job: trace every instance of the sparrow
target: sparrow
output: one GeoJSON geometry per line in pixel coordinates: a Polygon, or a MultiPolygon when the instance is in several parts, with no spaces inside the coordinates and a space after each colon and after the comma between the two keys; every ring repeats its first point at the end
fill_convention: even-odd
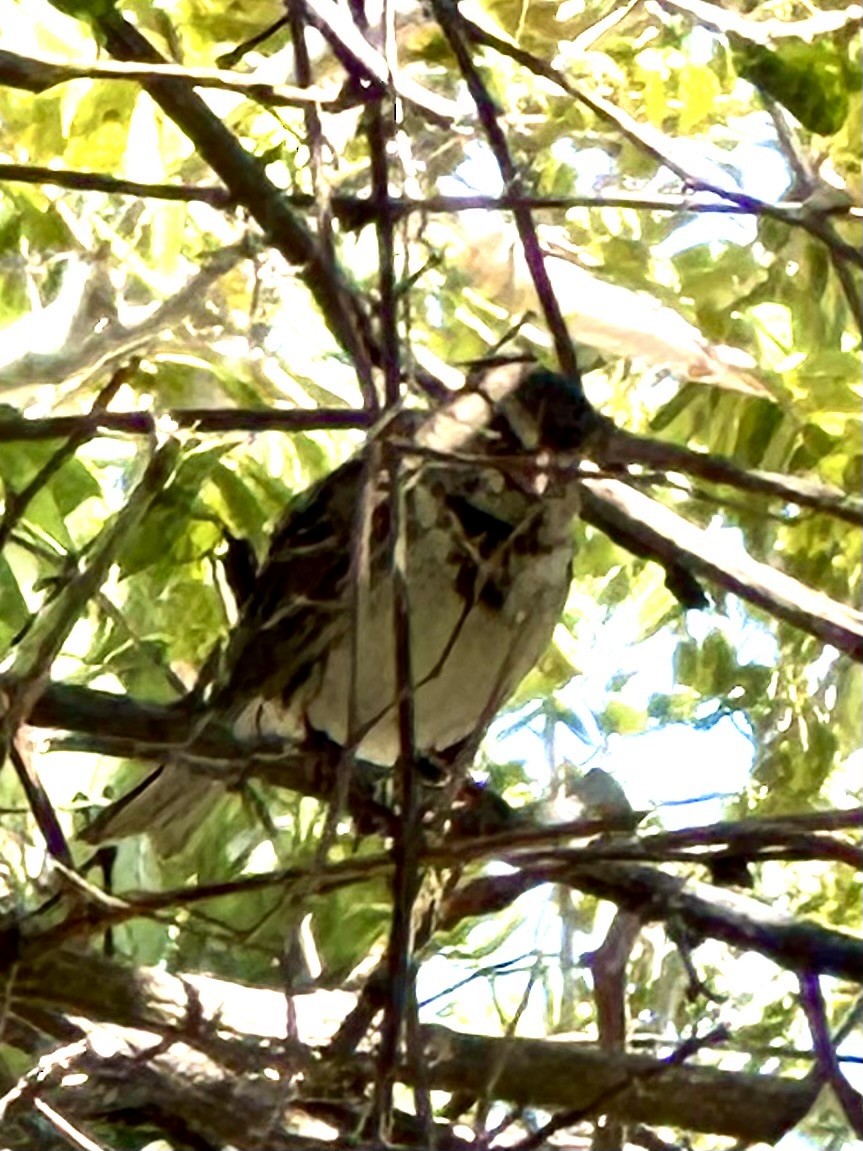
{"type": "MultiPolygon", "coordinates": [[[[300,747],[310,736],[327,738],[369,764],[391,767],[400,755],[399,690],[410,690],[413,703],[413,751],[418,763],[446,764],[487,725],[545,651],[568,596],[579,493],[573,470],[599,419],[577,382],[521,361],[480,370],[448,403],[432,412],[402,411],[371,435],[358,454],[292,501],[272,536],[268,552],[241,605],[206,710],[241,739],[277,738],[300,747]],[[410,674],[408,685],[400,684],[396,666],[395,555],[399,554],[404,578],[410,674]]],[[[219,783],[183,768],[179,755],[128,796],[100,813],[83,837],[93,843],[149,831],[164,854],[181,846],[205,803],[219,794],[219,783]]]]}

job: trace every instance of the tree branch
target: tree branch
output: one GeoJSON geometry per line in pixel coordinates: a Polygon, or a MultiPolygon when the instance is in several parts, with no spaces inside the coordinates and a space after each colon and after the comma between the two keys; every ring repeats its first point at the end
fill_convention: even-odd
{"type": "MultiPolygon", "coordinates": [[[[232,985],[200,976],[183,978],[155,969],[126,967],[91,953],[63,948],[32,963],[19,963],[9,990],[11,1006],[21,1019],[37,1009],[44,1027],[45,1011],[107,1021],[114,1027],[89,1027],[101,1050],[115,1048],[111,1060],[95,1062],[86,1043],[79,1048],[75,1070],[87,1072],[103,1082],[109,1072],[116,1086],[128,1080],[123,1098],[152,1097],[158,1083],[167,1091],[170,1108],[194,1128],[248,1147],[248,1133],[283,1095],[285,1084],[273,1079],[278,1096],[261,1098],[259,1068],[263,1053],[260,1039],[244,1034],[232,985]],[[124,1028],[140,1028],[149,1034],[129,1034],[124,1028]],[[240,1033],[230,1039],[230,1027],[239,1025],[240,1033]]],[[[481,1096],[487,1089],[489,1068],[495,1068],[494,1097],[540,1107],[587,1108],[604,1096],[608,1114],[627,1120],[674,1126],[772,1143],[807,1112],[818,1089],[810,1083],[771,1075],[753,1075],[675,1064],[645,1056],[602,1052],[587,1044],[461,1034],[439,1026],[421,1027],[429,1087],[435,1090],[467,1090],[481,1096]]],[[[272,1040],[280,1037],[284,998],[276,992],[239,988],[245,1019],[255,1016],[272,1040]]],[[[71,1077],[67,1091],[58,1090],[71,1065],[68,1057],[53,1064],[61,1074],[49,1077],[52,1103],[69,1115],[86,1115],[88,1090],[75,1091],[71,1077]]],[[[362,1057],[345,1062],[343,1072],[367,1080],[374,1070],[371,1061],[362,1057]]],[[[314,1099],[316,1077],[328,1069],[308,1067],[306,1090],[314,1099]]],[[[410,1083],[412,1070],[403,1067],[399,1077],[410,1083]]]]}
{"type": "Polygon", "coordinates": [[[728,458],[645,436],[635,435],[615,426],[609,420],[605,436],[601,436],[593,457],[598,464],[607,466],[639,464],[664,471],[673,471],[737,489],[779,498],[788,503],[825,513],[856,526],[863,525],[863,500],[856,499],[840,489],[806,477],[741,468],[728,458]]]}
{"type": "MultiPolygon", "coordinates": [[[[394,219],[402,219],[410,215],[450,214],[475,210],[511,211],[520,206],[536,211],[553,210],[566,211],[575,207],[601,208],[618,207],[640,211],[682,214],[758,215],[758,207],[704,198],[696,194],[656,194],[649,196],[608,190],[592,195],[546,196],[520,195],[509,193],[498,196],[480,195],[451,196],[439,195],[421,198],[390,196],[388,210],[394,219]]],[[[0,181],[53,186],[77,190],[183,202],[202,201],[216,208],[228,209],[235,206],[235,200],[226,188],[212,185],[182,185],[140,182],[97,173],[27,164],[0,163],[0,181]]],[[[358,227],[375,217],[379,210],[373,198],[334,192],[329,199],[334,213],[347,227],[358,227]]],[[[792,224],[804,207],[804,200],[788,200],[773,206],[776,216],[792,224]]],[[[825,217],[860,218],[862,209],[838,202],[824,208],[825,217]]],[[[284,192],[283,199],[293,208],[307,210],[315,208],[315,198],[308,193],[284,192]]]]}
{"type": "MultiPolygon", "coordinates": [[[[498,119],[498,111],[467,48],[464,34],[468,23],[450,0],[432,0],[432,8],[456,60],[474,103],[491,151],[499,168],[504,188],[511,193],[522,193],[522,178],[512,159],[506,137],[498,119]]],[[[524,256],[544,318],[552,337],[561,374],[579,383],[581,378],[575,351],[561,309],[550,280],[531,211],[520,204],[512,209],[524,256]]]]}
{"type": "Polygon", "coordinates": [[[644,554],[664,564],[678,564],[695,575],[707,578],[767,612],[830,644],[859,662],[863,662],[863,613],[835,601],[790,576],[752,558],[741,548],[737,554],[730,554],[727,544],[626,484],[614,479],[582,480],[584,496],[581,515],[615,539],[619,531],[624,546],[636,551],[639,544],[644,548],[644,554]]]}
{"type": "MultiPolygon", "coordinates": [[[[188,136],[201,156],[222,179],[236,203],[246,208],[262,229],[267,239],[289,263],[303,266],[307,284],[333,334],[352,359],[367,402],[372,403],[372,347],[368,335],[368,324],[365,312],[340,272],[325,259],[320,245],[305,223],[294,213],[258,163],[187,82],[173,78],[154,78],[143,85],[151,96],[188,136]]],[[[119,60],[161,64],[166,63],[139,31],[114,10],[92,15],[92,21],[110,53],[119,60]]]]}
{"type": "Polygon", "coordinates": [[[104,61],[82,65],[25,56],[0,49],[0,84],[40,94],[54,86],[79,79],[102,79],[139,82],[143,85],[163,79],[176,79],[193,86],[239,92],[266,106],[318,106],[327,108],[339,104],[339,91],[335,87],[327,90],[310,86],[300,88],[287,85],[277,85],[257,79],[253,74],[245,75],[225,70],[188,67],[165,63],[142,65],[137,63],[104,61]]]}
{"type": "Polygon", "coordinates": [[[822,216],[816,205],[805,204],[794,220],[789,221],[786,213],[777,214],[777,206],[745,193],[733,190],[691,170],[691,156],[688,152],[686,165],[675,157],[677,143],[651,125],[641,123],[628,113],[596,94],[573,85],[554,67],[531,53],[484,29],[466,17],[461,17],[466,31],[476,42],[487,45],[521,64],[533,73],[548,80],[593,111],[599,118],[613,125],[623,137],[675,174],[686,186],[708,192],[756,214],[785,220],[803,229],[824,242],[835,255],[859,267],[863,267],[863,254],[858,248],[835,235],[825,234],[822,216]]]}

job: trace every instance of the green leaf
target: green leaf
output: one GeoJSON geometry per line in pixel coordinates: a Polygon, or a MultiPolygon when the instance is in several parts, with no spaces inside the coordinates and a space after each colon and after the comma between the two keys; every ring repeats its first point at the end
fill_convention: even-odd
{"type": "Polygon", "coordinates": [[[7,646],[28,620],[29,616],[27,606],[9,562],[4,555],[0,554],[0,649],[5,650],[7,646]]]}
{"type": "Polygon", "coordinates": [[[826,411],[856,413],[860,411],[860,359],[859,354],[828,348],[815,351],[805,359],[795,373],[802,386],[811,392],[813,401],[826,411]]]}
{"type": "Polygon", "coordinates": [[[790,40],[783,42],[781,48],[775,50],[765,46],[748,43],[737,48],[734,54],[738,74],[788,109],[809,130],[820,135],[833,135],[842,128],[849,109],[849,100],[845,59],[838,49],[825,38],[809,43],[790,40]]]}
{"type": "MultiPolygon", "coordinates": [[[[23,519],[39,528],[66,549],[72,549],[75,545],[66,526],[66,517],[87,499],[101,494],[100,486],[84,463],[76,459],[69,459],[35,492],[23,512],[23,519]]],[[[54,455],[60,445],[51,441],[30,443],[9,443],[0,445],[0,476],[9,490],[17,494],[22,492],[54,455]]]]}
{"type": "Polygon", "coordinates": [[[772,438],[784,420],[784,415],[779,405],[766,400],[755,399],[746,406],[740,420],[734,454],[735,461],[741,466],[752,468],[762,466],[764,455],[768,451],[772,438]]]}
{"type": "Polygon", "coordinates": [[[686,383],[653,417],[650,423],[650,431],[660,432],[665,430],[700,397],[703,393],[695,383],[686,383]]]}
{"type": "Polygon", "coordinates": [[[126,576],[153,566],[163,567],[167,580],[171,565],[199,561],[213,550],[221,539],[221,531],[211,514],[201,502],[201,490],[225,453],[231,450],[230,445],[220,444],[205,450],[195,449],[182,461],[171,484],[154,503],[140,528],[124,548],[118,560],[126,576]]]}
{"type": "Polygon", "coordinates": [[[649,700],[646,714],[648,718],[657,720],[664,724],[688,723],[692,722],[694,711],[699,699],[696,693],[680,691],[673,694],[654,694],[649,700]]]}
{"type": "Polygon", "coordinates": [[[90,23],[106,16],[116,9],[116,0],[49,0],[52,6],[65,14],[77,19],[90,23]]]}
{"type": "Polygon", "coordinates": [[[262,542],[263,529],[268,517],[268,512],[255,497],[250,487],[229,467],[221,465],[213,470],[211,482],[216,488],[224,506],[224,514],[227,525],[234,535],[253,539],[257,542],[262,542]]]}
{"type": "Polygon", "coordinates": [[[630,734],[639,733],[645,730],[647,715],[642,709],[631,706],[618,699],[611,699],[598,719],[599,726],[605,733],[630,734]]]}

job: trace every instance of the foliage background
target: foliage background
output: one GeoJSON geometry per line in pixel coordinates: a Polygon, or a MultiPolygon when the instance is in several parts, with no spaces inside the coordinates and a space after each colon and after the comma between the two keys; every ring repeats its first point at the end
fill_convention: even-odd
{"type": "MultiPolygon", "coordinates": [[[[46,1069],[60,1045],[83,1041],[92,1059],[96,1021],[169,1033],[164,1019],[114,1010],[110,963],[291,991],[291,953],[311,933],[322,966],[318,986],[361,994],[388,943],[392,903],[379,842],[342,824],[321,863],[326,804],[258,779],[229,795],[178,856],[164,860],[146,838],[122,843],[110,860],[110,888],[133,913],[97,899],[105,880],[77,835],[94,809],[142,776],[142,757],[100,753],[99,726],[39,719],[46,678],[165,706],[182,698],[233,619],[222,566],[226,530],[264,553],[268,534],[290,497],[352,453],[372,420],[372,364],[394,385],[389,331],[406,372],[457,385],[464,363],[482,357],[521,322],[515,342],[552,364],[561,347],[523,268],[511,208],[578,257],[553,282],[593,402],[620,427],[665,443],[729,458],[738,469],[817,481],[849,496],[845,518],[662,464],[634,482],[689,521],[842,605],[859,605],[861,552],[853,501],[860,489],[861,127],[859,8],[778,3],[728,8],[690,1],[484,3],[458,14],[444,5],[399,7],[389,48],[374,23],[367,36],[404,78],[397,118],[319,32],[309,31],[307,73],[292,46],[298,29],[333,15],[324,3],[292,7],[274,35],[232,59],[236,47],[285,15],[278,3],[130,2],[0,2],[0,75],[0,471],[6,499],[0,529],[0,639],[7,654],[6,770],[0,776],[7,983],[3,1061],[10,1145],[66,1145],[55,1116],[68,1113],[111,1146],[239,1144],[214,1107],[138,1104],[117,1116],[91,1067],[91,1095],[66,1096],[46,1069]],[[232,66],[270,88],[197,90],[249,157],[245,178],[220,138],[180,128],[149,81],[91,74],[121,53],[123,19],[183,70],[232,66]],[[684,318],[709,344],[747,353],[759,395],[692,378],[690,334],[659,355],[636,329],[643,291],[684,318]],[[511,172],[502,172],[444,32],[452,20],[504,135],[511,172]],[[68,1001],[45,994],[67,949],[102,973],[105,1001],[85,1011],[73,978],[68,1001]],[[282,85],[323,89],[318,110],[276,102],[282,85]],[[390,231],[373,223],[383,178],[400,210],[390,231]],[[47,83],[34,60],[80,68],[47,83]],[[304,885],[273,878],[282,868],[309,869],[304,885]],[[222,897],[196,901],[192,891],[227,883],[222,897]],[[352,882],[327,885],[328,868],[342,866],[352,882]],[[613,329],[599,336],[591,296],[613,329]]],[[[573,592],[554,644],[486,743],[479,767],[494,791],[541,823],[579,794],[579,779],[618,747],[653,747],[640,771],[661,776],[682,742],[637,743],[649,732],[701,731],[704,762],[672,765],[684,799],[718,792],[763,903],[830,931],[860,932],[860,867],[847,826],[859,826],[861,676],[857,658],[713,582],[708,612],[685,612],[664,583],[662,568],[579,522],[573,592]],[[729,787],[707,741],[730,721],[751,744],[752,766],[741,786],[729,787]],[[772,842],[759,837],[766,815],[786,819],[772,842]]],[[[783,1146],[846,1146],[861,1104],[829,1059],[830,1032],[859,1020],[860,970],[811,985],[819,966],[783,960],[767,943],[759,955],[714,939],[695,951],[670,914],[641,927],[575,881],[439,927],[420,951],[421,1015],[473,1033],[567,1034],[663,1056],[722,1024],[731,1038],[695,1060],[751,1074],[825,1074],[832,1084],[783,1146]],[[609,990],[614,940],[624,949],[622,984],[609,990]],[[608,1003],[628,1018],[623,1032],[607,1024],[608,1003]]],[[[620,1128],[611,1096],[602,1130],[592,1114],[569,1115],[570,1145],[678,1146],[680,1123],[620,1128]]],[[[359,1127],[356,1084],[336,1084],[326,1119],[338,1132],[359,1127]]],[[[653,867],[708,879],[690,851],[657,840],[653,867]]],[[[493,1130],[506,1113],[493,1091],[465,1114],[476,1130],[493,1130]]],[[[505,1137],[524,1140],[552,1111],[528,1099],[505,1137]]],[[[496,877],[484,858],[434,871],[441,883],[496,877]]],[[[285,1106],[295,1136],[316,1137],[311,1111],[285,1106]]],[[[641,823],[641,836],[663,831],[662,807],[641,823]]],[[[670,314],[651,311],[647,327],[661,334],[670,314]]],[[[718,1145],[710,1134],[692,1134],[693,1147],[718,1145]]]]}

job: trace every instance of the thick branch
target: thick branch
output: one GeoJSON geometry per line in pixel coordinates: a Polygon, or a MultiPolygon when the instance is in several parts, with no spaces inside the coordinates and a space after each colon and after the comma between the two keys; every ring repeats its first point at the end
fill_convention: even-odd
{"type": "MultiPolygon", "coordinates": [[[[781,965],[800,972],[811,970],[863,982],[863,943],[851,936],[807,922],[776,916],[758,900],[666,874],[658,869],[608,860],[614,843],[589,844],[581,853],[554,847],[550,865],[537,840],[540,834],[559,842],[562,828],[551,828],[452,844],[423,854],[424,863],[451,866],[453,850],[459,859],[504,858],[523,871],[515,876],[491,877],[504,888],[510,878],[517,882],[517,893],[543,882],[563,882],[607,899],[646,918],[680,919],[700,936],[722,939],[730,945],[759,951],[781,965]],[[600,854],[602,862],[588,862],[600,854]]],[[[187,763],[196,770],[227,781],[254,775],[303,794],[324,797],[330,794],[340,758],[322,749],[318,758],[308,752],[274,755],[272,747],[254,750],[237,743],[230,735],[209,724],[192,744],[185,744],[192,722],[188,714],[175,709],[149,707],[121,697],[77,687],[52,685],[34,705],[29,719],[32,724],[86,733],[85,748],[108,754],[163,760],[167,749],[181,747],[187,763]]],[[[384,818],[383,811],[371,805],[376,769],[357,764],[352,777],[349,805],[358,817],[384,818]]],[[[481,897],[472,904],[463,891],[459,897],[465,915],[488,911],[489,903],[481,897]]],[[[564,827],[567,838],[597,833],[596,821],[589,821],[582,827],[564,827]]],[[[843,827],[859,822],[859,813],[836,814],[843,827]]],[[[703,838],[692,828],[692,839],[703,838]]]]}
{"type": "Polygon", "coordinates": [[[780,913],[754,897],[668,874],[658,869],[620,863],[580,864],[574,850],[569,867],[562,859],[546,868],[542,878],[547,882],[565,883],[638,914],[644,920],[677,920],[701,938],[717,939],[742,950],[753,950],[769,957],[780,966],[796,971],[829,974],[863,984],[863,942],[852,935],[780,913]]]}
{"type": "MultiPolygon", "coordinates": [[[[372,395],[370,351],[365,333],[365,320],[358,302],[342,276],[325,260],[320,246],[307,226],[288,206],[281,192],[268,178],[259,163],[245,149],[186,81],[173,78],[154,78],[144,84],[145,89],[188,136],[202,157],[224,182],[237,203],[247,208],[269,240],[289,263],[304,266],[306,282],[335,337],[351,356],[367,395],[372,395]]],[[[113,13],[93,18],[109,52],[120,61],[136,61],[161,65],[166,63],[136,28],[118,14],[113,13]]]]}
{"type": "Polygon", "coordinates": [[[804,477],[739,467],[728,458],[645,436],[635,435],[610,425],[607,439],[596,452],[596,462],[606,466],[639,464],[663,471],[673,471],[744,491],[775,497],[789,503],[823,512],[857,526],[863,524],[863,501],[853,498],[838,488],[804,477]]]}
{"type": "MultiPolygon", "coordinates": [[[[341,749],[328,741],[311,741],[300,748],[287,746],[281,741],[240,742],[227,730],[198,711],[140,703],[127,697],[73,685],[50,684],[33,706],[27,721],[33,726],[77,733],[66,745],[98,754],[139,759],[161,765],[170,756],[196,773],[235,787],[251,777],[307,795],[329,800],[342,756],[341,749]]],[[[352,773],[346,804],[361,826],[378,825],[387,818],[385,810],[373,801],[373,793],[381,770],[358,760],[352,773]]],[[[0,688],[8,691],[15,684],[0,677],[0,688]]]]}
{"type": "Polygon", "coordinates": [[[626,484],[610,479],[582,481],[584,493],[582,516],[634,551],[643,547],[643,553],[663,563],[678,563],[695,575],[707,578],[767,612],[830,644],[859,662],[863,662],[863,615],[775,569],[754,559],[741,549],[737,554],[729,553],[728,545],[626,484]]]}
{"type": "Polygon", "coordinates": [[[422,1029],[426,1043],[429,1079],[435,1088],[464,1091],[483,1097],[491,1090],[492,1096],[527,1106],[595,1112],[595,1118],[604,1113],[617,1119],[731,1136],[745,1141],[773,1143],[805,1116],[818,1091],[811,1084],[781,1077],[735,1073],[707,1067],[676,1066],[642,1055],[602,1052],[585,1043],[566,1043],[520,1038],[501,1038],[459,1033],[433,1024],[422,1029]]]}
{"type": "MultiPolygon", "coordinates": [[[[805,1114],[812,1102],[814,1086],[787,1078],[726,1072],[704,1067],[677,1066],[646,1056],[603,1053],[587,1044],[463,1035],[432,1025],[421,1029],[427,1056],[426,1072],[431,1089],[466,1089],[482,1096],[490,1086],[493,1096],[533,1106],[587,1108],[604,1098],[601,1110],[618,1118],[723,1134],[753,1141],[774,1141],[805,1114]],[[497,1073],[492,1087],[489,1083],[489,1068],[497,1073]]],[[[161,970],[126,967],[93,954],[63,949],[31,963],[20,963],[8,977],[5,998],[16,1015],[25,1019],[32,1008],[45,1023],[45,1011],[142,1029],[175,1041],[166,1047],[139,1035],[138,1073],[171,1070],[161,1061],[167,1051],[184,1052],[200,1074],[206,1096],[210,1132],[227,1121],[226,1109],[234,1110],[251,1089],[248,1035],[226,1038],[239,1013],[231,1007],[235,992],[242,996],[244,1016],[259,1020],[259,1033],[278,1037],[283,1028],[283,998],[273,991],[245,989],[202,977],[180,978],[161,970]],[[226,1067],[235,1067],[236,1091],[227,1091],[226,1067]]],[[[187,1119],[203,1125],[200,1093],[177,1090],[170,1098],[190,1109],[187,1119]]],[[[351,1063],[351,1070],[361,1078],[371,1075],[372,1065],[367,1059],[351,1063]]]]}

